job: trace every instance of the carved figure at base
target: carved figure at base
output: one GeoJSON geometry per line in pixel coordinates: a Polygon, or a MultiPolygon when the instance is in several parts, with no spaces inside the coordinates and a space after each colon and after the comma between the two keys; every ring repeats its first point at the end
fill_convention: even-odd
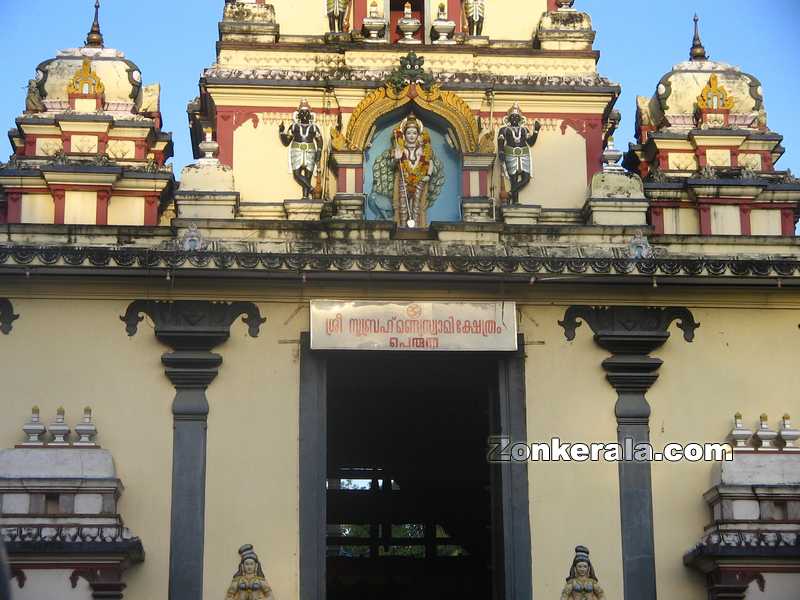
{"type": "Polygon", "coordinates": [[[28,84],[27,91],[25,113],[35,113],[44,112],[46,108],[42,99],[38,85],[35,79],[31,79],[28,84]]]}
{"type": "Polygon", "coordinates": [[[330,33],[343,33],[350,5],[350,0],[326,0],[326,7],[329,24],[330,33]]]}
{"type": "Polygon", "coordinates": [[[240,562],[237,570],[227,591],[225,600],[275,600],[271,588],[266,579],[259,560],[251,545],[247,544],[239,548],[240,562]]]}
{"type": "Polygon", "coordinates": [[[279,134],[282,144],[289,149],[289,164],[295,180],[302,188],[304,199],[310,198],[314,188],[312,179],[320,163],[323,147],[323,139],[319,128],[315,123],[315,117],[307,101],[303,99],[293,117],[293,122],[288,131],[282,122],[279,127],[279,134]]]}
{"type": "Polygon", "coordinates": [[[373,196],[370,200],[370,205],[380,218],[394,219],[400,227],[427,227],[427,211],[436,201],[444,184],[444,171],[442,163],[434,154],[430,136],[419,119],[412,113],[407,116],[393,132],[392,147],[379,156],[373,167],[373,196]],[[391,204],[375,198],[374,193],[391,200],[391,204]]]}
{"type": "Polygon", "coordinates": [[[518,203],[520,191],[530,183],[532,176],[532,161],[530,148],[536,143],[541,126],[537,120],[534,124],[532,133],[527,127],[527,121],[522,113],[518,104],[514,104],[503,119],[503,125],[498,134],[498,153],[502,167],[511,184],[509,195],[512,203],[518,203]]]}
{"type": "Polygon", "coordinates": [[[464,0],[463,6],[464,10],[463,13],[467,19],[468,33],[471,36],[482,36],[484,22],[486,9],[486,0],[464,0]]]}
{"type": "Polygon", "coordinates": [[[561,600],[604,600],[605,596],[604,592],[599,583],[589,557],[589,550],[584,546],[577,546],[575,549],[575,554],[566,584],[561,595],[561,600]]]}

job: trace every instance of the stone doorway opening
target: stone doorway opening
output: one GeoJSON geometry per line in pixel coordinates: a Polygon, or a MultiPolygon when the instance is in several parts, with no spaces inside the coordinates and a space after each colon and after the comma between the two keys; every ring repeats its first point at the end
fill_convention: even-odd
{"type": "Polygon", "coordinates": [[[496,366],[482,358],[424,353],[408,355],[385,353],[357,354],[340,353],[329,361],[327,378],[326,599],[331,600],[459,597],[465,600],[499,598],[498,544],[492,541],[500,532],[500,518],[492,508],[499,505],[498,477],[486,460],[487,437],[497,432],[496,366]]]}
{"type": "Polygon", "coordinates": [[[311,350],[310,336],[302,333],[300,363],[299,450],[300,600],[374,599],[459,597],[466,600],[532,600],[532,575],[528,472],[526,463],[489,464],[486,455],[489,435],[499,435],[516,440],[526,440],[524,338],[519,335],[517,352],[423,352],[311,350]]]}

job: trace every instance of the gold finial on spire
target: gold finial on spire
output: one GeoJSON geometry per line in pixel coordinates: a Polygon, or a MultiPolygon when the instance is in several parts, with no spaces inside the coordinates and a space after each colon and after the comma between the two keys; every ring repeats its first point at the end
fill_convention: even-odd
{"type": "Polygon", "coordinates": [[[104,40],[100,29],[99,20],[99,16],[100,0],[95,0],[95,9],[94,20],[91,29],[87,36],[85,47],[102,48],[104,45],[104,40]]]}
{"type": "Polygon", "coordinates": [[[696,13],[694,16],[694,35],[693,44],[690,53],[690,59],[693,61],[708,60],[708,56],[700,38],[699,27],[699,18],[696,13]]]}

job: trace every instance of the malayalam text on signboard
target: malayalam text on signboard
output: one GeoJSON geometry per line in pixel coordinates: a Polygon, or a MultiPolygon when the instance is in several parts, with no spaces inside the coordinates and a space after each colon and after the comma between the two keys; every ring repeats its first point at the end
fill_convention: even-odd
{"type": "Polygon", "coordinates": [[[311,344],[313,349],[342,350],[459,351],[513,351],[517,349],[516,307],[514,302],[412,302],[311,300],[311,344]]]}

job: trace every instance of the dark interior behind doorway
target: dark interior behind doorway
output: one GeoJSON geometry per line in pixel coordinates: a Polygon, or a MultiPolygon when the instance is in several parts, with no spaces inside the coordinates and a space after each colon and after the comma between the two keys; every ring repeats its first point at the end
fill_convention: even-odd
{"type": "Polygon", "coordinates": [[[499,583],[493,575],[498,559],[491,539],[498,534],[492,507],[498,491],[486,460],[486,439],[494,428],[493,390],[497,390],[497,361],[474,356],[423,354],[346,353],[330,359],[328,364],[327,413],[327,600],[350,598],[373,599],[458,597],[463,600],[499,598],[499,583]]]}

